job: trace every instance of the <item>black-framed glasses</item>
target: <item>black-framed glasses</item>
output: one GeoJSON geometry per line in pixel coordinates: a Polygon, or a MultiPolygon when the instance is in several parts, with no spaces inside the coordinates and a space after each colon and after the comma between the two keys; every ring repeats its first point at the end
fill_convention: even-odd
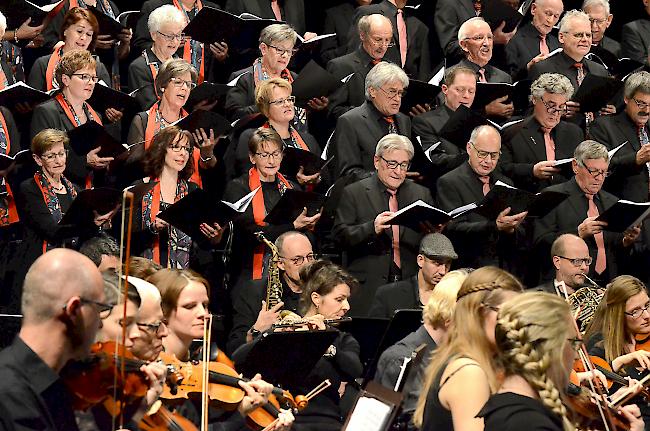
{"type": "Polygon", "coordinates": [[[290,261],[295,265],[302,265],[305,261],[310,262],[314,261],[316,259],[316,255],[313,253],[309,253],[308,255],[304,256],[298,256],[290,258],[282,256],[279,256],[280,258],[285,259],[290,261]]]}
{"type": "Polygon", "coordinates": [[[650,309],[650,301],[643,306],[644,307],[634,309],[630,312],[625,312],[623,313],[635,319],[637,319],[642,316],[642,314],[650,309]]]}
{"type": "Polygon", "coordinates": [[[411,165],[411,161],[404,162],[400,162],[392,160],[386,160],[383,156],[379,156],[385,163],[388,168],[394,170],[398,168],[399,168],[403,171],[408,171],[411,165]]]}
{"type": "Polygon", "coordinates": [[[391,89],[387,91],[380,87],[379,88],[388,98],[393,100],[399,96],[401,98],[400,99],[404,97],[406,93],[406,90],[401,90],[391,89]]]}
{"type": "Polygon", "coordinates": [[[165,40],[171,42],[175,40],[175,39],[181,41],[185,38],[185,34],[184,33],[174,34],[166,34],[159,31],[156,32],[161,35],[165,40]]]}
{"type": "Polygon", "coordinates": [[[57,158],[61,158],[62,159],[66,158],[69,152],[69,150],[67,149],[63,149],[65,150],[55,153],[44,154],[38,157],[42,158],[41,159],[49,162],[53,161],[57,158]]]}
{"type": "Polygon", "coordinates": [[[162,328],[166,327],[168,323],[166,319],[165,319],[152,323],[146,323],[136,322],[136,326],[137,325],[139,329],[150,332],[157,335],[161,329],[162,328]]]}
{"type": "Polygon", "coordinates": [[[284,103],[294,104],[297,97],[293,96],[288,96],[288,97],[267,102],[271,105],[275,105],[280,106],[286,104],[284,103]]]}
{"type": "Polygon", "coordinates": [[[558,255],[557,255],[559,258],[564,259],[570,262],[573,266],[578,267],[582,266],[583,264],[587,266],[590,266],[593,261],[593,257],[577,258],[569,258],[564,256],[558,255]]]}
{"type": "Polygon", "coordinates": [[[274,49],[279,56],[289,55],[290,57],[294,55],[298,52],[298,49],[293,48],[289,49],[280,48],[269,44],[266,45],[274,49]]]}
{"type": "Polygon", "coordinates": [[[191,147],[183,145],[173,144],[175,145],[170,145],[168,148],[174,152],[177,153],[181,153],[179,152],[183,151],[189,154],[191,151],[191,147]]]}
{"type": "Polygon", "coordinates": [[[469,142],[471,146],[475,151],[480,159],[485,159],[489,157],[490,157],[491,160],[498,160],[501,154],[501,151],[494,152],[490,152],[482,150],[479,150],[472,141],[469,141],[469,142]]]}
{"type": "Polygon", "coordinates": [[[171,76],[170,81],[176,88],[181,88],[185,86],[190,90],[194,89],[197,85],[197,84],[191,81],[187,81],[177,77],[172,77],[171,76]]]}
{"type": "Polygon", "coordinates": [[[69,76],[76,76],[80,78],[83,82],[87,84],[91,82],[91,81],[95,84],[101,79],[97,76],[84,73],[73,73],[73,74],[69,76]]]}
{"type": "Polygon", "coordinates": [[[281,157],[283,153],[281,152],[283,151],[273,151],[275,152],[267,153],[258,152],[254,153],[254,154],[264,160],[266,160],[270,158],[277,159],[281,157]]]}
{"type": "Polygon", "coordinates": [[[650,103],[644,102],[639,100],[635,98],[631,99],[633,100],[639,109],[644,110],[649,108],[650,107],[650,103]]]}
{"type": "Polygon", "coordinates": [[[567,338],[567,340],[570,344],[572,350],[576,352],[578,352],[583,344],[583,340],[580,338],[573,337],[575,338],[567,338]]]}
{"type": "Polygon", "coordinates": [[[541,97],[540,98],[540,99],[546,109],[547,113],[552,114],[560,113],[561,115],[567,112],[568,108],[566,104],[565,104],[558,106],[552,105],[550,104],[541,97]]]}
{"type": "Polygon", "coordinates": [[[593,178],[596,179],[601,176],[604,178],[610,177],[611,173],[611,172],[607,170],[592,169],[584,165],[582,165],[593,178]]]}

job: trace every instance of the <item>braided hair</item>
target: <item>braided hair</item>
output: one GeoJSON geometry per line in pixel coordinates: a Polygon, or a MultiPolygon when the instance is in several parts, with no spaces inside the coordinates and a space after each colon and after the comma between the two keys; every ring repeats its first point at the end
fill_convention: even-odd
{"type": "Polygon", "coordinates": [[[568,372],[564,365],[567,339],[576,335],[569,321],[571,317],[568,304],[558,296],[542,292],[528,292],[506,302],[499,311],[495,333],[496,344],[499,351],[499,362],[506,375],[517,375],[523,378],[536,390],[543,405],[562,418],[564,431],[575,430],[567,416],[567,411],[562,401],[562,393],[560,389],[568,385],[568,372]]]}

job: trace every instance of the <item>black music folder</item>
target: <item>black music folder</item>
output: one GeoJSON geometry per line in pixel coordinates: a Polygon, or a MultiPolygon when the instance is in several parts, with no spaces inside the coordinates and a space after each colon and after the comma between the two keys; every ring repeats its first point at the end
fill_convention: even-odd
{"type": "Polygon", "coordinates": [[[95,110],[103,114],[109,107],[123,112],[124,116],[122,120],[123,124],[130,125],[133,118],[141,109],[138,103],[134,97],[130,95],[112,88],[105,83],[100,81],[95,87],[91,96],[88,102],[95,110]]]}
{"type": "Polygon", "coordinates": [[[2,0],[0,3],[0,10],[6,18],[7,22],[7,30],[19,28],[28,18],[31,18],[30,26],[36,26],[40,25],[48,14],[59,6],[64,0],[60,0],[44,6],[39,6],[32,2],[25,0],[2,0]]]}
{"type": "Polygon", "coordinates": [[[143,13],[139,10],[132,10],[130,11],[125,11],[120,13],[116,18],[125,28],[135,29],[138,21],[141,17],[143,13]]]}
{"type": "Polygon", "coordinates": [[[106,214],[115,208],[121,201],[122,191],[116,189],[104,187],[98,188],[86,189],[79,192],[72,202],[68,210],[63,216],[58,225],[70,225],[85,226],[92,225],[96,213],[100,215],[106,214]]]}
{"type": "Polygon", "coordinates": [[[433,107],[436,101],[435,99],[441,91],[441,87],[422,81],[411,79],[409,81],[409,85],[401,101],[400,111],[404,113],[408,114],[410,110],[418,104],[423,106],[427,103],[433,107]]]}
{"type": "Polygon", "coordinates": [[[19,151],[12,156],[0,153],[0,171],[3,171],[9,168],[13,163],[19,164],[23,164],[26,162],[31,162],[32,158],[31,150],[29,149],[19,151]]]}
{"type": "Polygon", "coordinates": [[[205,132],[209,134],[210,129],[214,129],[215,138],[227,135],[232,129],[231,123],[226,118],[221,115],[211,111],[197,110],[185,117],[173,123],[173,124],[184,130],[186,130],[192,133],[202,128],[205,132]]]}
{"type": "Polygon", "coordinates": [[[310,176],[322,171],[331,161],[335,156],[331,156],[328,160],[323,160],[319,155],[310,151],[294,147],[285,147],[284,154],[280,170],[284,176],[295,177],[301,166],[304,168],[304,174],[310,176]]]}
{"type": "Polygon", "coordinates": [[[314,98],[321,97],[326,97],[342,85],[341,81],[337,79],[330,73],[311,59],[300,72],[292,84],[292,93],[296,98],[296,105],[305,107],[308,101],[314,98]]]}
{"type": "Polygon", "coordinates": [[[434,225],[446,223],[456,216],[463,214],[473,208],[468,208],[464,206],[454,210],[447,212],[428,204],[422,200],[418,200],[398,210],[389,222],[392,225],[399,225],[407,227],[417,232],[421,231],[420,225],[424,222],[428,222],[434,225]]]}
{"type": "Polygon", "coordinates": [[[506,83],[489,83],[477,82],[476,94],[472,106],[473,109],[484,109],[486,105],[501,97],[508,96],[507,103],[513,102],[515,110],[519,111],[524,110],[528,107],[529,103],[530,88],[533,80],[525,79],[512,84],[506,83]]]}
{"type": "Polygon", "coordinates": [[[618,58],[614,53],[599,46],[592,46],[590,52],[585,57],[591,60],[595,61],[603,65],[609,72],[613,76],[618,79],[622,79],[627,75],[643,67],[643,64],[633,59],[625,57],[626,58],[618,58]]]}
{"type": "Polygon", "coordinates": [[[597,76],[591,73],[586,75],[581,85],[571,99],[571,100],[580,104],[580,112],[597,112],[608,104],[613,97],[623,88],[624,83],[614,78],[597,76]]]}
{"type": "Polygon", "coordinates": [[[484,116],[464,105],[460,105],[445,124],[440,131],[439,136],[454,144],[464,151],[474,128],[483,125],[492,124],[484,116]]]}
{"type": "Polygon", "coordinates": [[[45,92],[35,89],[21,81],[19,81],[14,84],[8,86],[0,91],[0,105],[5,107],[11,111],[15,116],[16,112],[15,109],[17,104],[22,103],[26,103],[33,106],[44,102],[50,99],[50,96],[45,92]]]}
{"type": "Polygon", "coordinates": [[[528,217],[543,217],[549,212],[566,199],[568,195],[564,193],[552,191],[543,191],[539,193],[533,193],[513,187],[499,181],[491,187],[490,192],[478,203],[474,212],[478,213],[491,220],[495,220],[502,211],[508,207],[512,208],[509,215],[514,215],[528,210],[528,217]]]}
{"type": "Polygon", "coordinates": [[[276,225],[291,224],[303,211],[307,207],[307,215],[312,216],[320,211],[326,199],[326,195],[322,195],[312,192],[307,192],[291,189],[287,189],[275,206],[269,211],[264,220],[265,222],[276,225]]]}
{"type": "Polygon", "coordinates": [[[91,11],[96,18],[99,26],[99,35],[109,35],[115,38],[124,30],[128,29],[123,25],[115,18],[111,17],[96,7],[91,5],[85,6],[91,11]]]}
{"type": "Polygon", "coordinates": [[[77,155],[84,156],[97,147],[102,146],[98,154],[99,157],[117,157],[128,150],[126,147],[111,136],[103,126],[93,121],[87,121],[86,123],[69,131],[68,136],[70,140],[70,146],[77,155]]]}
{"type": "Polygon", "coordinates": [[[493,31],[497,28],[505,21],[503,32],[508,33],[517,28],[523,19],[523,15],[518,10],[513,8],[502,0],[482,0],[480,16],[489,24],[493,31]]]}
{"type": "Polygon", "coordinates": [[[189,111],[198,103],[202,101],[214,101],[221,97],[225,96],[228,91],[232,88],[226,84],[219,84],[205,81],[192,90],[185,105],[185,109],[189,111]]]}
{"type": "Polygon", "coordinates": [[[622,232],[642,223],[647,218],[650,213],[650,202],[634,202],[621,199],[614,204],[597,217],[596,221],[606,221],[608,224],[604,229],[608,231],[618,232],[622,232]]]}

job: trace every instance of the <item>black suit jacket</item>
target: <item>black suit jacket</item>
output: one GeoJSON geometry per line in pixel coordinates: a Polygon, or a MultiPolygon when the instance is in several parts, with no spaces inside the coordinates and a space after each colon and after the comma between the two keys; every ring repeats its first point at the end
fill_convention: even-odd
{"type": "MultiPolygon", "coordinates": [[[[427,81],[432,73],[431,61],[430,57],[428,28],[417,17],[410,15],[408,9],[403,9],[407,31],[407,43],[408,47],[404,70],[410,78],[427,81]]],[[[349,35],[348,52],[352,51],[358,47],[359,40],[356,25],[361,17],[372,14],[382,14],[391,20],[393,31],[393,41],[395,45],[387,50],[384,58],[396,64],[401,65],[399,39],[397,27],[397,7],[388,0],[384,0],[380,3],[357,7],[349,35]]]]}
{"type": "MultiPolygon", "coordinates": [[[[494,66],[488,63],[488,64],[484,66],[484,72],[487,82],[492,83],[512,83],[512,78],[509,74],[494,66]]],[[[472,69],[476,73],[478,79],[480,66],[472,62],[465,58],[458,63],[459,66],[463,66],[472,69]]]]}
{"type": "MultiPolygon", "coordinates": [[[[551,245],[556,238],[565,233],[578,234],[578,225],[584,221],[587,217],[588,202],[583,191],[579,187],[574,177],[567,182],[549,187],[545,190],[557,191],[569,194],[569,197],[545,216],[536,220],[534,238],[535,246],[539,248],[541,255],[549,256],[551,245]]],[[[607,264],[605,272],[601,275],[597,275],[594,270],[597,253],[597,246],[593,236],[584,239],[588,246],[590,255],[594,258],[588,275],[597,281],[606,282],[618,275],[618,261],[625,251],[622,247],[623,234],[605,231],[604,236],[607,264]]],[[[594,199],[600,214],[619,200],[617,197],[601,189],[594,199]]]]}
{"type": "Polygon", "coordinates": [[[419,298],[418,276],[415,275],[402,281],[386,284],[378,288],[371,305],[369,313],[370,317],[392,318],[396,310],[405,309],[417,309],[422,307],[419,298]]]}
{"type": "Polygon", "coordinates": [[[327,70],[340,80],[353,73],[349,80],[330,95],[328,109],[329,114],[334,120],[338,119],[341,115],[353,108],[362,105],[365,101],[365,80],[368,73],[374,66],[371,57],[360,45],[355,51],[329,61],[327,65],[327,70]]]}
{"type": "MultiPolygon", "coordinates": [[[[515,80],[525,78],[528,73],[526,66],[530,60],[540,54],[539,44],[540,40],[540,36],[538,31],[531,22],[519,27],[515,35],[505,47],[505,51],[507,63],[508,71],[515,80]]],[[[548,47],[551,52],[560,46],[559,42],[556,36],[549,34],[546,37],[546,42],[548,47]]]]}
{"type": "Polygon", "coordinates": [[[631,22],[623,26],[621,32],[621,57],[628,57],[645,64],[648,64],[648,56],[650,52],[650,19],[646,17],[632,22],[631,22]]]}
{"type": "Polygon", "coordinates": [[[458,60],[464,58],[464,54],[458,43],[457,35],[460,25],[469,19],[476,16],[472,0],[438,0],[435,13],[434,20],[435,27],[444,55],[454,63],[458,60]]]}
{"type": "MultiPolygon", "coordinates": [[[[351,297],[351,314],[355,316],[366,316],[377,287],[387,283],[392,259],[392,230],[388,229],[377,235],[374,229],[374,220],[378,214],[389,210],[388,193],[376,174],[348,186],[344,190],[337,209],[333,233],[347,254],[347,270],[359,280],[361,286],[351,297]]],[[[414,275],[418,270],[416,259],[422,234],[401,226],[399,239],[402,277],[406,278],[414,275]]],[[[398,206],[402,208],[420,199],[430,204],[433,202],[429,190],[407,179],[397,191],[398,206]]]]}
{"type": "MultiPolygon", "coordinates": [[[[562,51],[546,59],[539,62],[532,66],[529,72],[529,78],[533,80],[537,79],[542,73],[559,73],[568,77],[574,87],[574,91],[578,90],[577,77],[577,69],[573,66],[576,62],[562,51]]],[[[583,59],[582,62],[584,66],[585,74],[589,73],[605,77],[609,75],[607,71],[602,65],[587,59],[583,59]]]]}
{"type": "MultiPolygon", "coordinates": [[[[503,234],[497,230],[495,220],[490,220],[480,215],[471,212],[452,221],[445,227],[445,232],[452,242],[459,256],[457,267],[469,267],[476,268],[487,265],[506,267],[511,271],[515,270],[514,256],[516,252],[514,248],[516,237],[522,233],[518,229],[515,234],[503,234]]],[[[481,201],[484,197],[482,190],[482,184],[476,174],[468,163],[464,163],[438,179],[436,197],[439,208],[448,211],[470,203],[481,201]]],[[[495,170],[490,175],[490,184],[493,185],[499,180],[512,186],[511,180],[505,177],[495,170]]]]}
{"type": "MultiPolygon", "coordinates": [[[[325,20],[323,30],[323,34],[328,34],[335,33],[336,37],[323,40],[321,43],[321,57],[324,62],[328,62],[338,57],[345,55],[348,49],[349,35],[351,32],[356,5],[356,0],[352,0],[330,8],[325,11],[325,20]]],[[[358,34],[356,38],[358,41],[358,34]]]]}
{"type": "MultiPolygon", "coordinates": [[[[249,13],[262,18],[271,19],[275,19],[270,0],[227,0],[225,8],[228,12],[238,15],[245,13],[249,13]]],[[[279,2],[281,12],[282,20],[291,26],[296,32],[302,36],[306,31],[304,0],[285,0],[279,2]]]]}
{"type": "MultiPolygon", "coordinates": [[[[540,161],[548,160],[544,143],[543,133],[540,129],[540,125],[534,117],[530,116],[521,122],[506,128],[502,133],[502,155],[499,160],[499,166],[503,173],[514,181],[516,187],[536,192],[553,184],[563,183],[569,179],[560,174],[554,175],[552,180],[540,180],[533,176],[533,166],[540,161]]],[[[561,121],[551,132],[551,136],[555,144],[555,160],[571,158],[577,145],[583,140],[584,134],[577,125],[561,121]]]]}
{"type": "MultiPolygon", "coordinates": [[[[373,159],[378,141],[388,133],[388,125],[383,119],[382,114],[367,100],[364,104],[347,112],[338,119],[333,139],[334,149],[338,166],[338,176],[354,174],[361,178],[374,171],[373,159]]],[[[399,134],[409,137],[411,136],[411,122],[408,116],[402,113],[396,113],[395,118],[396,126],[399,134]]]]}
{"type": "Polygon", "coordinates": [[[550,280],[550,281],[545,282],[535,287],[534,290],[554,294],[555,296],[556,292],[554,282],[554,280],[550,280]]]}
{"type": "Polygon", "coordinates": [[[603,36],[603,38],[598,45],[599,47],[608,51],[615,55],[615,56],[620,58],[624,56],[621,55],[621,44],[617,41],[607,36],[603,36]]]}
{"type": "MultiPolygon", "coordinates": [[[[27,84],[36,89],[42,91],[47,91],[46,74],[48,63],[51,57],[51,53],[50,55],[43,56],[37,59],[33,65],[27,79],[27,84]]],[[[100,79],[110,86],[111,84],[111,79],[109,73],[104,64],[100,61],[98,57],[94,56],[96,63],[96,73],[100,79]]]]}
{"type": "MultiPolygon", "coordinates": [[[[621,198],[638,202],[646,202],[648,198],[648,190],[649,184],[648,169],[645,164],[639,166],[636,162],[636,153],[641,148],[636,126],[624,110],[616,115],[599,117],[590,127],[590,133],[592,138],[612,149],[626,141],[629,141],[612,158],[610,165],[613,175],[606,180],[605,185],[606,190],[621,198]]],[[[650,133],[646,124],[646,132],[650,133]]]]}
{"type": "Polygon", "coordinates": [[[135,98],[142,110],[147,110],[157,101],[157,97],[155,93],[154,80],[150,66],[147,62],[148,61],[161,67],[162,63],[149,47],[146,50],[147,59],[142,55],[138,56],[129,66],[128,77],[128,84],[131,91],[139,90],[135,94],[135,98]]]}

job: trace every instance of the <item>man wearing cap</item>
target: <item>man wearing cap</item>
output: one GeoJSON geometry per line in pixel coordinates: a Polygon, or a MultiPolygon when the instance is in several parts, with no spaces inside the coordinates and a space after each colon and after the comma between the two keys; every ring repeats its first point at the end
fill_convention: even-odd
{"type": "Polygon", "coordinates": [[[396,310],[403,309],[415,309],[423,307],[428,301],[430,294],[443,276],[449,271],[452,261],[458,258],[451,241],[441,233],[432,233],[427,235],[421,240],[416,260],[419,268],[417,274],[405,280],[384,285],[379,287],[376,293],[369,313],[370,317],[382,317],[391,318],[396,310]]]}

